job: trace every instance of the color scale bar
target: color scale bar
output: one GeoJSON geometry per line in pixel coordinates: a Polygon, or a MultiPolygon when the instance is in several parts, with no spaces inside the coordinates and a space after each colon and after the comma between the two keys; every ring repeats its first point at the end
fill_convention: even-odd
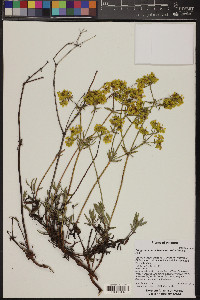
{"type": "Polygon", "coordinates": [[[5,13],[5,17],[9,16],[18,17],[50,17],[51,7],[51,1],[21,1],[16,0],[12,1],[4,1],[5,13]]]}
{"type": "Polygon", "coordinates": [[[50,17],[74,17],[72,16],[80,17],[85,16],[89,17],[93,17],[97,16],[97,1],[91,0],[72,0],[58,1],[60,0],[52,1],[48,0],[44,1],[29,1],[9,0],[4,1],[5,13],[5,17],[50,17]]]}
{"type": "Polygon", "coordinates": [[[74,0],[76,1],[70,0],[72,1],[52,1],[52,16],[56,17],[65,16],[89,16],[93,17],[97,15],[96,8],[97,10],[97,1],[90,0],[90,1],[83,1],[74,0]]]}

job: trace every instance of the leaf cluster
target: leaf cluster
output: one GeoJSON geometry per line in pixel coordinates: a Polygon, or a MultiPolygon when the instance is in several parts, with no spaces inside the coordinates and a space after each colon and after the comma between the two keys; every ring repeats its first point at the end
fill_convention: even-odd
{"type": "Polygon", "coordinates": [[[98,204],[94,204],[94,209],[90,210],[92,209],[89,210],[89,215],[88,217],[85,213],[86,220],[87,218],[88,223],[84,223],[90,226],[96,227],[98,223],[104,226],[105,227],[110,229],[109,224],[111,219],[108,213],[106,212],[105,211],[105,207],[103,203],[101,202],[96,203],[98,204]]]}
{"type": "Polygon", "coordinates": [[[139,219],[139,213],[136,212],[133,220],[132,224],[130,224],[131,228],[131,232],[134,233],[135,233],[137,228],[142,226],[146,224],[148,222],[143,220],[145,219],[143,218],[139,219]]]}

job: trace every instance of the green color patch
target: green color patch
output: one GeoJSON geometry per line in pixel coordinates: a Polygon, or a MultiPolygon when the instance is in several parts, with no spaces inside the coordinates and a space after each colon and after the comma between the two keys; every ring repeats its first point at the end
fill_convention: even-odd
{"type": "Polygon", "coordinates": [[[74,8],[67,8],[67,15],[74,15],[74,8]]]}
{"type": "Polygon", "coordinates": [[[66,1],[59,1],[59,8],[66,8],[66,1]]]}
{"type": "Polygon", "coordinates": [[[20,1],[13,1],[13,8],[20,8],[20,1]]]}

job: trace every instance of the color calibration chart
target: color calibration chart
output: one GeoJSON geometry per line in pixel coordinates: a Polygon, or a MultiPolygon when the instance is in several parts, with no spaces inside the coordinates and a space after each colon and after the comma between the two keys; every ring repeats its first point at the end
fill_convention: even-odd
{"type": "Polygon", "coordinates": [[[43,17],[97,17],[97,1],[91,0],[68,0],[62,1],[58,0],[52,1],[24,1],[12,0],[4,1],[4,17],[34,17],[38,18],[43,17]]]}

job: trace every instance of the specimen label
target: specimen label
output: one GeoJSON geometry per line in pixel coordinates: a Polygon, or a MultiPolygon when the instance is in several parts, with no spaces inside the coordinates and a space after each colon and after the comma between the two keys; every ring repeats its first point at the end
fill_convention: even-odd
{"type": "Polygon", "coordinates": [[[142,240],[135,240],[134,257],[134,297],[176,298],[189,297],[194,297],[194,241],[156,240],[152,241],[142,240]]]}

